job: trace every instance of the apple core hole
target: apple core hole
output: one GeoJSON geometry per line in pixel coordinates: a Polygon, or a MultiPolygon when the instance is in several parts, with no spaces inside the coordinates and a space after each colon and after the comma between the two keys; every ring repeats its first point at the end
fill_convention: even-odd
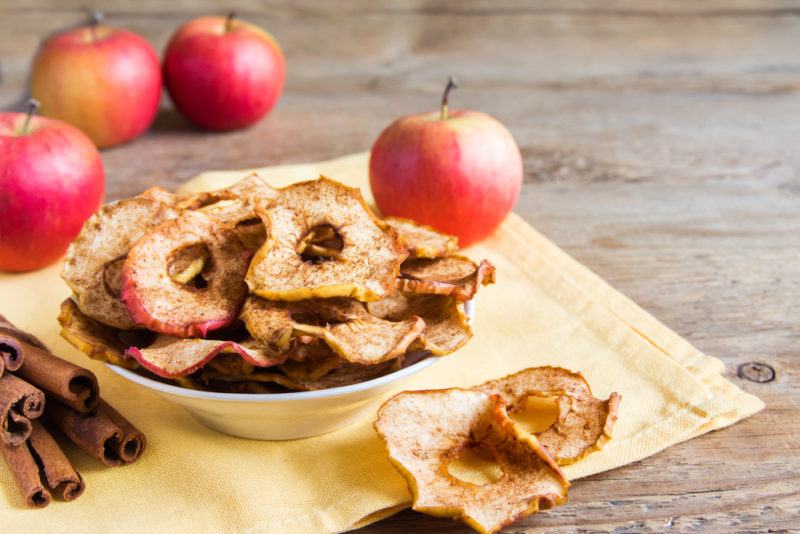
{"type": "Polygon", "coordinates": [[[558,397],[540,397],[532,395],[525,398],[521,405],[509,413],[510,418],[528,433],[539,433],[548,429],[557,421],[559,413],[558,397]]]}
{"type": "Polygon", "coordinates": [[[190,288],[199,289],[203,289],[209,286],[205,277],[212,267],[212,257],[209,248],[205,243],[191,245],[177,249],[170,254],[167,263],[167,270],[170,277],[174,282],[178,283],[190,288]]]}
{"type": "Polygon", "coordinates": [[[234,230],[245,247],[251,250],[257,249],[263,244],[266,239],[266,230],[262,221],[258,217],[245,219],[236,223],[234,230]]]}
{"type": "Polygon", "coordinates": [[[313,227],[299,240],[296,246],[296,251],[306,263],[317,264],[336,258],[340,254],[344,247],[344,241],[338,230],[331,225],[327,224],[322,224],[313,227]]]}
{"type": "Polygon", "coordinates": [[[471,444],[459,451],[447,464],[447,470],[450,475],[464,482],[479,485],[485,485],[494,483],[500,480],[503,476],[503,471],[496,461],[494,457],[489,451],[477,444],[471,444]]]}
{"type": "Polygon", "coordinates": [[[108,294],[114,297],[119,297],[121,289],[121,274],[123,265],[127,255],[123,255],[108,262],[103,266],[103,284],[105,289],[108,294]]]}

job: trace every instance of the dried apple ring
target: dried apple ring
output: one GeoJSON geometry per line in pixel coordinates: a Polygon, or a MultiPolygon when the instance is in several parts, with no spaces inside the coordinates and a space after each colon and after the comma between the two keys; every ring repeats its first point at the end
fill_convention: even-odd
{"type": "Polygon", "coordinates": [[[158,201],[169,206],[174,206],[177,201],[177,196],[173,193],[159,186],[155,186],[147,189],[138,195],[136,196],[139,198],[143,198],[158,201]]]}
{"type": "Polygon", "coordinates": [[[122,269],[121,297],[134,321],[156,332],[177,337],[204,337],[210,331],[229,325],[236,320],[247,293],[244,277],[249,261],[249,254],[230,228],[200,212],[186,210],[179,217],[152,230],[131,249],[122,269]],[[170,257],[174,251],[201,244],[207,248],[208,258],[201,274],[205,287],[184,284],[173,280],[167,267],[170,257]]]}
{"type": "Polygon", "coordinates": [[[224,223],[235,230],[236,234],[246,247],[251,250],[256,250],[265,242],[266,235],[263,223],[254,211],[255,201],[268,201],[278,195],[277,191],[256,174],[252,174],[227,188],[209,192],[200,193],[180,199],[177,203],[180,208],[198,210],[224,223]]]}
{"type": "Polygon", "coordinates": [[[69,247],[61,275],[77,296],[77,303],[83,313],[106,325],[123,329],[131,329],[137,326],[119,297],[120,292],[119,273],[129,250],[147,231],[164,222],[176,218],[179,212],[158,201],[147,198],[131,198],[106,205],[86,221],[80,233],[69,247]]]}
{"type": "Polygon", "coordinates": [[[509,414],[524,412],[528,397],[548,398],[553,397],[557,398],[558,416],[552,426],[535,434],[539,440],[555,458],[559,465],[574,463],[592,452],[600,450],[611,437],[611,430],[617,418],[618,405],[621,399],[619,394],[613,393],[606,401],[593,397],[590,387],[583,375],[560,368],[547,366],[527,369],[505,377],[487,382],[474,388],[489,393],[501,395],[508,406],[509,414]]]}
{"type": "Polygon", "coordinates": [[[478,266],[466,257],[454,255],[442,258],[428,259],[414,259],[404,262],[401,268],[401,275],[398,281],[398,289],[405,292],[450,295],[461,301],[467,301],[474,297],[481,285],[488,285],[495,282],[495,267],[487,260],[482,260],[478,266]]]}
{"type": "Polygon", "coordinates": [[[420,348],[436,355],[445,355],[453,352],[465,344],[472,336],[472,332],[462,304],[449,296],[435,295],[415,295],[407,293],[398,293],[379,301],[368,303],[367,308],[371,315],[392,321],[404,321],[411,317],[419,317],[425,322],[425,327],[417,341],[412,345],[412,349],[420,348]]]}
{"type": "Polygon", "coordinates": [[[391,460],[406,480],[413,496],[413,509],[435,516],[459,519],[480,533],[494,533],[511,523],[543,509],[547,509],[566,502],[569,483],[553,459],[533,435],[521,431],[508,416],[501,398],[473,390],[448,389],[404,392],[391,398],[380,408],[374,427],[385,445],[391,460]],[[450,464],[465,452],[479,450],[496,462],[500,472],[496,480],[481,484],[469,482],[452,474],[450,464]]]}
{"type": "Polygon", "coordinates": [[[318,297],[351,297],[361,301],[376,300],[395,291],[395,283],[401,262],[408,256],[395,231],[376,217],[366,205],[358,189],[350,188],[332,180],[322,177],[317,180],[299,183],[284,188],[272,203],[258,206],[258,210],[267,228],[268,239],[255,255],[246,278],[251,291],[267,299],[294,301],[318,297]],[[314,228],[323,225],[332,226],[341,237],[343,246],[338,256],[317,263],[304,261],[296,249],[299,240],[314,228]]]}
{"type": "Polygon", "coordinates": [[[411,343],[418,338],[424,327],[424,322],[419,317],[409,316],[399,321],[389,321],[370,315],[361,303],[352,299],[335,298],[329,299],[316,299],[292,302],[269,301],[264,299],[249,297],[241,316],[252,336],[276,351],[289,350],[293,334],[298,332],[320,338],[343,359],[352,363],[372,365],[396,358],[404,354],[411,343]]]}
{"type": "Polygon", "coordinates": [[[385,217],[384,221],[398,231],[401,239],[405,244],[408,250],[410,258],[436,258],[448,256],[458,249],[457,237],[445,234],[429,226],[418,223],[412,220],[398,217],[385,217]]]}
{"type": "MultiPolygon", "coordinates": [[[[345,363],[317,378],[309,377],[302,377],[298,375],[292,376],[282,373],[267,371],[256,372],[246,377],[247,381],[266,383],[274,383],[288,389],[303,391],[310,391],[340,387],[363,382],[396,371],[399,367],[398,360],[393,360],[374,365],[364,365],[349,363],[345,363]]],[[[211,378],[219,378],[219,375],[212,375],[211,378]]]]}
{"type": "Polygon", "coordinates": [[[205,339],[184,339],[163,335],[157,338],[152,344],[144,348],[130,347],[125,351],[126,356],[133,358],[142,366],[157,375],[166,378],[182,377],[193,373],[201,368],[220,354],[238,354],[248,364],[259,367],[267,367],[282,363],[285,359],[276,359],[261,349],[258,344],[251,340],[240,343],[229,341],[205,339]]]}
{"type": "Polygon", "coordinates": [[[140,341],[146,343],[150,341],[151,336],[144,330],[130,331],[120,330],[103,324],[83,314],[77,305],[70,297],[62,302],[58,319],[61,328],[60,335],[74,347],[92,359],[128,368],[137,368],[138,364],[133,360],[124,357],[124,352],[132,339],[126,340],[122,335],[141,337],[140,341]]]}

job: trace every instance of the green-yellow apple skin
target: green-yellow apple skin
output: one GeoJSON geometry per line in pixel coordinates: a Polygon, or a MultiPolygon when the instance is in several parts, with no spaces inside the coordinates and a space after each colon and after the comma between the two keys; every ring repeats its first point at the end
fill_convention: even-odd
{"type": "Polygon", "coordinates": [[[398,118],[382,132],[372,147],[369,169],[371,189],[381,212],[385,215],[399,216],[412,219],[458,237],[460,246],[467,246],[487,237],[502,223],[518,199],[523,179],[523,164],[519,149],[510,132],[498,121],[485,113],[467,110],[454,110],[442,119],[440,111],[398,118]]]}

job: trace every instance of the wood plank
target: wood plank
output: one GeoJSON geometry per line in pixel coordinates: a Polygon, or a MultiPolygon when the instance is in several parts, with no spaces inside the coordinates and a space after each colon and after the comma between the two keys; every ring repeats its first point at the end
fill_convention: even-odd
{"type": "MultiPolygon", "coordinates": [[[[576,483],[568,505],[533,517],[508,530],[571,532],[576,526],[593,531],[713,531],[795,529],[800,506],[800,393],[797,343],[800,338],[800,175],[800,121],[799,6],[791,1],[632,2],[545,1],[451,2],[349,0],[335,3],[180,0],[176,2],[107,0],[103,6],[111,23],[138,31],[161,52],[175,27],[192,16],[236,8],[244,17],[268,28],[281,41],[288,58],[287,92],[273,115],[250,130],[219,135],[195,131],[169,108],[168,98],[153,130],[130,144],[104,151],[109,199],[130,195],[157,183],[171,188],[200,171],[322,159],[368,148],[381,129],[399,115],[434,108],[447,73],[459,76],[463,85],[453,97],[455,105],[488,111],[509,126],[521,146],[527,177],[517,212],[566,250],[702,350],[725,360],[727,378],[766,401],[767,410],[737,425],[673,447],[653,457],[576,483]],[[736,377],[737,366],[752,361],[766,362],[776,370],[775,381],[759,385],[736,377]]],[[[0,108],[14,107],[22,100],[30,60],[43,36],[84,20],[84,5],[76,1],[35,0],[15,5],[0,4],[0,108]]],[[[406,511],[362,530],[366,533],[464,532],[462,525],[406,511]]]]}

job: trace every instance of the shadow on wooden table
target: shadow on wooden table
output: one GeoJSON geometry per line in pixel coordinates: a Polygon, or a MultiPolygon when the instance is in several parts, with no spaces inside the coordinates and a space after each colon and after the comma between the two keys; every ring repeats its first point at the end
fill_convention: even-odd
{"type": "Polygon", "coordinates": [[[202,130],[197,129],[174,108],[171,107],[167,108],[161,107],[158,112],[154,121],[149,129],[154,132],[173,132],[190,133],[195,132],[202,133],[202,130]]]}

